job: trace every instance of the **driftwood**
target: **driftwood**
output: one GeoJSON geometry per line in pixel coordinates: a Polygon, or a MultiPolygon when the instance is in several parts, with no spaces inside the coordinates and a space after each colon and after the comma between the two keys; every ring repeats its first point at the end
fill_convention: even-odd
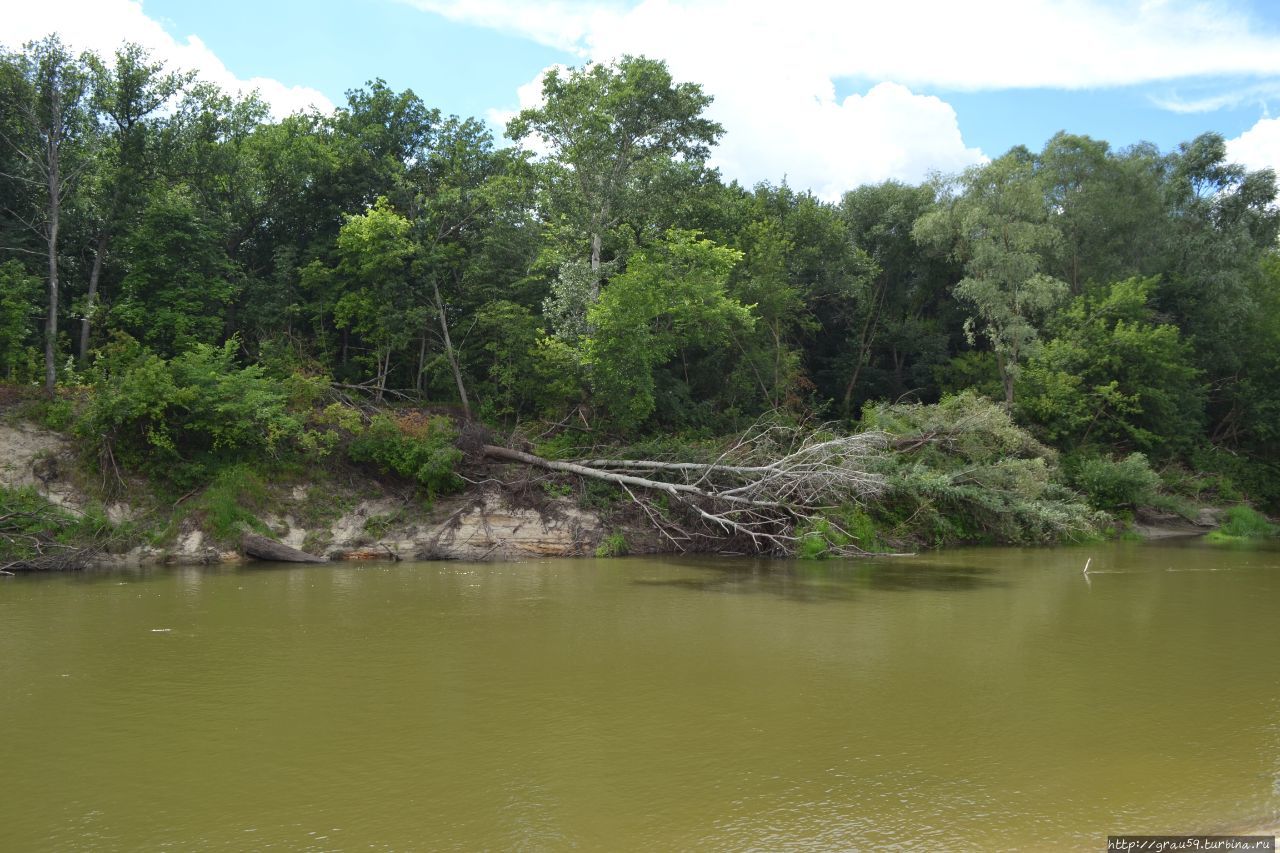
{"type": "Polygon", "coordinates": [[[327,562],[326,558],[316,556],[260,535],[252,533],[245,533],[242,539],[241,548],[246,556],[265,561],[302,563],[320,563],[327,562]]]}

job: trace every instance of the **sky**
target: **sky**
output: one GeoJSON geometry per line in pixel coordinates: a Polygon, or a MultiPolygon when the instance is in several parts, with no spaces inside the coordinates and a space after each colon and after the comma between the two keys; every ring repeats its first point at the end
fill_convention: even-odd
{"type": "Polygon", "coordinates": [[[1022,144],[1036,151],[1060,129],[1106,140],[1116,149],[1147,140],[1167,151],[1207,130],[1224,135],[1231,158],[1252,168],[1280,168],[1280,3],[1268,0],[621,0],[41,0],[0,0],[0,43],[13,47],[56,30],[71,45],[109,53],[123,40],[139,42],[171,66],[191,69],[228,89],[257,89],[277,114],[344,103],[344,92],[379,77],[396,89],[410,88],[441,112],[485,118],[500,139],[505,121],[519,109],[537,104],[544,70],[633,54],[665,59],[677,80],[697,82],[715,99],[709,113],[727,130],[712,159],[728,180],[790,184],[831,200],[857,185],[893,179],[917,183],[933,172],[953,173],[1022,144]]]}

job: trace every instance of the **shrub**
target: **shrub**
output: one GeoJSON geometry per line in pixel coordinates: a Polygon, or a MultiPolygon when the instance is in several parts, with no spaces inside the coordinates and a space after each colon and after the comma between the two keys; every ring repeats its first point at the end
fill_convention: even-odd
{"type": "Polygon", "coordinates": [[[99,508],[94,507],[82,513],[54,505],[29,487],[11,488],[0,486],[0,569],[29,570],[54,570],[83,568],[86,557],[94,546],[100,545],[116,531],[113,526],[99,508]]]}
{"type": "Polygon", "coordinates": [[[1091,505],[1099,509],[1114,510],[1152,504],[1160,483],[1160,476],[1151,469],[1144,454],[1136,452],[1117,462],[1101,456],[1086,457],[1078,461],[1070,475],[1071,484],[1085,494],[1091,505]]]}
{"type": "Polygon", "coordinates": [[[385,414],[375,415],[367,428],[352,440],[348,452],[353,461],[376,464],[383,472],[393,472],[415,481],[431,497],[458,491],[464,483],[454,470],[464,455],[454,444],[458,434],[451,420],[443,416],[430,417],[413,411],[394,417],[385,414]]]}
{"type": "Polygon", "coordinates": [[[196,484],[224,465],[278,458],[282,452],[300,446],[307,433],[302,417],[288,410],[286,389],[256,365],[237,367],[235,357],[238,341],[234,338],[219,348],[201,344],[167,361],[126,336],[119,336],[96,360],[92,373],[93,395],[76,431],[94,443],[106,459],[132,466],[182,487],[196,484]]]}
{"type": "Polygon", "coordinates": [[[254,513],[265,504],[267,497],[266,485],[260,475],[248,465],[234,465],[220,470],[195,504],[195,510],[204,515],[203,527],[217,540],[228,541],[248,530],[270,535],[269,530],[254,513]]]}

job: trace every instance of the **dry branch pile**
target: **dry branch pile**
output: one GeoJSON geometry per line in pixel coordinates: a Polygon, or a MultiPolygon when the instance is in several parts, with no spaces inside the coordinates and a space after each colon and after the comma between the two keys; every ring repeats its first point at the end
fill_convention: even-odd
{"type": "Polygon", "coordinates": [[[65,514],[50,508],[30,510],[14,510],[0,514],[0,574],[36,571],[72,571],[87,568],[101,554],[98,545],[70,544],[58,541],[57,535],[66,524],[65,514]]]}
{"type": "MultiPolygon", "coordinates": [[[[737,438],[715,458],[707,462],[648,459],[587,459],[579,461],[557,461],[494,445],[485,445],[482,452],[490,458],[519,462],[616,484],[638,505],[652,524],[679,550],[703,550],[711,542],[723,543],[717,550],[732,550],[736,543],[749,552],[782,555],[794,553],[798,527],[824,518],[823,510],[866,501],[885,489],[884,477],[876,471],[889,439],[884,432],[868,432],[844,436],[770,423],[756,425],[737,438]],[[683,512],[667,511],[678,506],[683,512]]],[[[865,553],[850,544],[848,553],[865,553]]]]}

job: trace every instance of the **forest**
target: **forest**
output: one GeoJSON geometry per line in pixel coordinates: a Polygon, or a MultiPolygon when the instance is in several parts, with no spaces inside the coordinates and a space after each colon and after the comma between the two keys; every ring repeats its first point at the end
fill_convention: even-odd
{"type": "Polygon", "coordinates": [[[779,183],[727,183],[710,163],[723,128],[707,116],[711,100],[697,83],[676,81],[662,62],[637,56],[547,74],[542,105],[519,113],[496,140],[481,120],[447,115],[377,79],[349,91],[339,109],[273,118],[259,97],[231,95],[123,44],[113,57],[75,53],[53,36],[0,53],[0,378],[12,388],[43,388],[42,415],[78,436],[97,465],[189,489],[208,483],[229,465],[336,454],[418,481],[427,495],[455,489],[474,423],[493,445],[540,460],[611,456],[597,470],[642,467],[651,478],[682,460],[732,475],[761,464],[759,440],[734,466],[712,463],[747,437],[789,431],[781,455],[876,431],[887,439],[857,452],[883,455],[880,487],[807,500],[836,514],[791,514],[792,530],[707,509],[746,487],[730,479],[689,506],[749,536],[762,523],[778,543],[873,541],[858,525],[897,529],[929,507],[928,541],[1053,539],[1070,513],[1121,511],[1161,500],[1280,505],[1280,217],[1275,174],[1229,163],[1223,137],[1209,132],[1167,151],[1059,132],[1037,152],[1020,146],[960,174],[855,187],[833,202],[779,183]],[[984,503],[987,520],[956,522],[957,500],[984,503]],[[1040,507],[1006,531],[1014,494],[1040,507]]]}

